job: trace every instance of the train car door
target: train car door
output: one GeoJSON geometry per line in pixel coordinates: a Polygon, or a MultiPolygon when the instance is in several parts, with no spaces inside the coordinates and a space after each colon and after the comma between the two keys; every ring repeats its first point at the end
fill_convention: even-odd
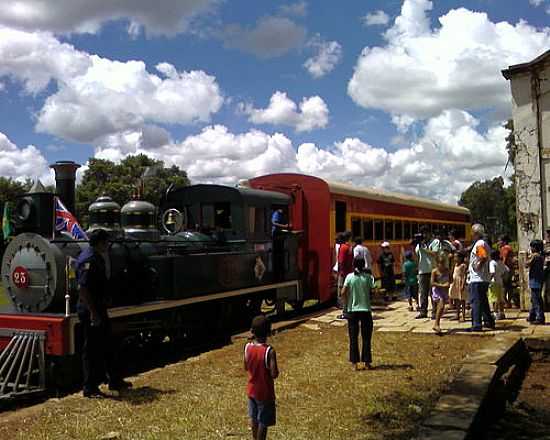
{"type": "Polygon", "coordinates": [[[344,232],[347,228],[347,205],[345,201],[341,201],[335,200],[335,233],[344,232]]]}

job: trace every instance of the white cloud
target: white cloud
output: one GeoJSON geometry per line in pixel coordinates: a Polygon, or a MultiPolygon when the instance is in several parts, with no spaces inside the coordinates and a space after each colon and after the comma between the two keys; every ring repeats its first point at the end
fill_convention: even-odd
{"type": "Polygon", "coordinates": [[[454,202],[473,181],[502,175],[507,159],[505,138],[508,132],[501,126],[493,126],[485,130],[480,130],[478,120],[468,113],[460,110],[448,110],[428,120],[417,140],[407,142],[406,137],[402,136],[401,147],[393,152],[370,145],[358,138],[346,138],[327,147],[318,146],[312,143],[303,143],[295,150],[290,139],[281,133],[269,134],[255,129],[239,134],[231,133],[226,126],[218,125],[206,127],[198,134],[189,136],[180,142],[170,140],[164,145],[147,146],[143,141],[143,132],[129,132],[110,137],[96,148],[96,157],[119,160],[130,154],[143,153],[163,161],[168,165],[175,164],[186,170],[194,182],[214,182],[234,185],[239,179],[279,172],[294,172],[315,175],[325,179],[348,182],[358,186],[367,186],[454,202]]]}
{"type": "Polygon", "coordinates": [[[378,10],[373,12],[369,13],[363,17],[362,16],[362,21],[365,26],[384,25],[389,24],[390,18],[383,10],[378,10]]]}
{"type": "Polygon", "coordinates": [[[329,111],[327,106],[321,97],[317,96],[302,99],[299,106],[287,96],[285,92],[276,91],[270,99],[268,107],[263,109],[257,109],[249,104],[240,104],[240,110],[249,116],[249,121],[256,124],[261,124],[284,125],[293,127],[298,132],[306,132],[318,128],[323,128],[328,124],[329,116],[329,111]]]}
{"type": "Polygon", "coordinates": [[[392,114],[417,119],[433,117],[450,108],[458,108],[469,110],[492,108],[502,114],[510,113],[509,86],[499,71],[510,65],[531,60],[545,51],[550,45],[550,28],[539,30],[522,21],[514,25],[506,22],[492,23],[486,13],[475,12],[462,8],[452,10],[439,18],[440,27],[432,29],[428,13],[432,8],[432,2],[427,0],[404,0],[401,12],[395,23],[385,34],[387,44],[383,47],[365,47],[357,62],[353,76],[348,84],[348,93],[357,104],[363,107],[381,109],[392,114]]]}
{"type": "Polygon", "coordinates": [[[186,170],[189,176],[193,182],[213,182],[229,184],[234,184],[240,179],[269,173],[276,171],[296,171],[296,154],[291,142],[285,135],[278,133],[270,135],[258,130],[253,130],[240,134],[230,133],[226,126],[216,125],[204,128],[199,134],[189,136],[181,142],[171,142],[159,148],[152,150],[145,148],[138,142],[140,135],[130,133],[126,135],[125,145],[121,149],[120,144],[99,146],[96,151],[96,157],[112,160],[119,160],[130,154],[143,153],[162,160],[168,165],[174,164],[186,170]]]}
{"type": "Polygon", "coordinates": [[[534,6],[537,7],[543,4],[545,0],[529,0],[529,3],[534,6]]]}
{"type": "Polygon", "coordinates": [[[292,16],[303,17],[307,15],[307,1],[298,1],[300,2],[290,4],[282,5],[280,9],[281,14],[292,16]]]}
{"type": "Polygon", "coordinates": [[[25,89],[28,93],[37,93],[44,90],[50,81],[56,81],[57,91],[46,99],[43,107],[37,114],[37,130],[70,140],[87,143],[110,134],[139,129],[151,123],[184,124],[209,121],[211,115],[221,108],[223,97],[215,78],[201,71],[178,72],[175,67],[165,62],[155,66],[160,75],[148,72],[143,61],[119,62],[76,50],[73,46],[60,42],[50,34],[39,32],[32,33],[0,27],[0,77],[6,75],[23,82],[25,89]]]}
{"type": "Polygon", "coordinates": [[[254,28],[244,28],[239,25],[230,25],[226,26],[224,31],[219,36],[223,41],[225,47],[231,48],[235,48],[254,55],[260,58],[272,58],[281,56],[292,50],[303,46],[306,36],[306,29],[293,21],[285,17],[268,16],[260,19],[254,28]]]}
{"type": "Polygon", "coordinates": [[[46,0],[4,0],[0,9],[0,23],[8,26],[31,31],[40,30],[58,33],[97,33],[105,22],[121,19],[128,20],[130,24],[128,28],[130,34],[136,34],[143,27],[148,34],[159,35],[172,35],[186,30],[192,19],[201,14],[208,13],[220,0],[163,0],[161,6],[156,2],[148,0],[119,0],[115,1],[65,0],[50,1],[46,0]]]}
{"type": "Polygon", "coordinates": [[[457,110],[448,110],[428,121],[420,138],[406,147],[390,152],[369,145],[355,138],[348,138],[327,150],[308,143],[298,146],[297,166],[300,171],[335,180],[343,180],[359,186],[375,186],[383,189],[414,194],[446,201],[455,202],[466,187],[476,180],[491,178],[502,174],[507,160],[505,145],[506,130],[500,126],[495,126],[482,133],[477,130],[479,122],[468,113],[457,110]]]}
{"type": "Polygon", "coordinates": [[[53,180],[46,160],[35,146],[30,145],[24,148],[20,148],[13,144],[4,133],[0,132],[0,176],[8,178],[12,178],[20,181],[24,181],[28,178],[40,178],[44,184],[51,184],[53,180]]]}
{"type": "Polygon", "coordinates": [[[318,35],[309,41],[308,46],[312,47],[317,52],[316,55],[306,60],[304,66],[314,79],[320,78],[332,71],[342,58],[342,46],[336,41],[323,41],[318,35]]]}

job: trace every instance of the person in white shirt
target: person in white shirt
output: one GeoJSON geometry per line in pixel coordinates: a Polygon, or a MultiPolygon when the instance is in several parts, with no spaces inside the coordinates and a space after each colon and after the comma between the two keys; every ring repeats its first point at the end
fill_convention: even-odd
{"type": "Polygon", "coordinates": [[[469,265],[469,280],[470,300],[472,311],[472,324],[471,331],[482,331],[482,320],[486,327],[493,329],[495,328],[495,322],[492,316],[487,295],[488,289],[492,278],[490,273],[489,266],[490,249],[487,243],[483,239],[485,232],[483,225],[475,223],[472,227],[472,235],[474,239],[474,244],[471,249],[469,265]]]}
{"type": "Polygon", "coordinates": [[[367,247],[363,245],[363,241],[360,237],[356,237],[354,240],[355,245],[353,249],[353,255],[354,259],[363,259],[365,262],[365,271],[369,270],[372,271],[372,257],[367,247]]]}
{"type": "Polygon", "coordinates": [[[336,236],[335,243],[335,263],[332,269],[334,271],[333,272],[337,273],[338,271],[338,255],[340,246],[343,241],[343,234],[339,232],[336,236]]]}

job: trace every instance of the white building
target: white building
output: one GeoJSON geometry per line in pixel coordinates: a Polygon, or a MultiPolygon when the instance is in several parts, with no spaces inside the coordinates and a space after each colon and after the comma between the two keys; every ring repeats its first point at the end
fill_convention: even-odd
{"type": "MultiPolygon", "coordinates": [[[[515,162],[519,257],[520,268],[524,267],[524,263],[530,240],[543,239],[544,231],[550,227],[550,50],[530,62],[512,66],[502,72],[505,78],[509,80],[511,84],[515,145],[515,162]]],[[[528,308],[529,299],[526,272],[521,270],[521,308],[528,308]]]]}

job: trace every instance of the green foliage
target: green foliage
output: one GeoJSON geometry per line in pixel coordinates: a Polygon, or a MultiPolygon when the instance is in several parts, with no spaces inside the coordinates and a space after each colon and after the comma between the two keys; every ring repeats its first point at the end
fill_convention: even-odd
{"type": "Polygon", "coordinates": [[[165,169],[162,161],[152,159],[144,155],[128,156],[118,164],[107,160],[99,159],[90,159],[89,166],[76,190],[76,215],[86,225],[88,207],[101,195],[106,194],[122,206],[131,200],[140,185],[140,178],[147,167],[154,167],[154,176],[144,179],[144,190],[142,199],[158,205],[163,194],[170,185],[184,186],[189,184],[189,180],[185,171],[180,170],[176,165],[165,169]]]}
{"type": "Polygon", "coordinates": [[[466,207],[471,211],[473,221],[484,224],[493,238],[501,234],[508,234],[513,240],[517,235],[516,224],[516,210],[515,187],[514,183],[506,188],[504,185],[504,180],[501,176],[491,180],[479,181],[475,182],[463,192],[459,201],[459,205],[466,207]]]}

